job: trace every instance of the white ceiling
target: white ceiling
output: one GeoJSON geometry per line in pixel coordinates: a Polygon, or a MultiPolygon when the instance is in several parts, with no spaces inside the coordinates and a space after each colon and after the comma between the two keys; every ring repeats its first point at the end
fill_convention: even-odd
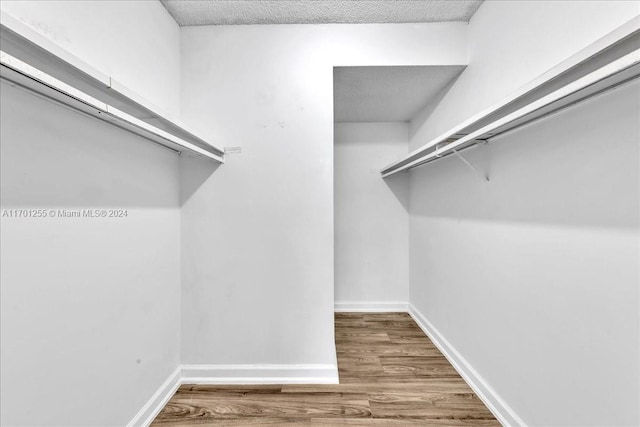
{"type": "Polygon", "coordinates": [[[334,68],[334,122],[371,122],[408,121],[424,107],[436,98],[438,94],[464,70],[465,66],[400,66],[344,67],[334,68]]]}
{"type": "Polygon", "coordinates": [[[468,22],[483,0],[389,0],[383,1],[355,0],[160,0],[179,25],[183,26],[204,25],[285,24],[367,23],[417,23],[455,21],[468,22]]]}

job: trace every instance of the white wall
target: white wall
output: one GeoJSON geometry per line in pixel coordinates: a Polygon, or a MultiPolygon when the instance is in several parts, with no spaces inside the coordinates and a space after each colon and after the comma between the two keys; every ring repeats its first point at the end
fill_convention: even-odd
{"type": "Polygon", "coordinates": [[[610,32],[640,13],[639,3],[632,1],[589,1],[557,0],[541,1],[516,0],[512,1],[485,1],[469,22],[469,65],[446,94],[431,115],[434,105],[425,106],[427,115],[418,114],[411,122],[411,133],[410,150],[415,149],[453,127],[465,119],[495,103],[573,54],[610,32]]]}
{"type": "MultiPolygon", "coordinates": [[[[411,257],[410,300],[527,424],[540,426],[565,425],[638,425],[639,390],[638,222],[639,218],[639,84],[634,83],[490,142],[489,153],[491,182],[485,183],[454,157],[410,171],[410,251],[411,257]]],[[[634,2],[485,2],[470,23],[470,65],[424,123],[418,118],[413,124],[413,148],[440,133],[633,17],[639,10],[634,2]]],[[[485,168],[479,151],[469,151],[469,159],[485,168]]]]}
{"type": "Polygon", "coordinates": [[[22,21],[95,68],[147,99],[162,110],[177,118],[180,112],[180,31],[178,26],[159,1],[133,0],[68,1],[48,0],[44,1],[4,0],[0,4],[0,10],[22,21]]]}
{"type": "MultiPolygon", "coordinates": [[[[123,219],[2,219],[2,425],[123,425],[131,419],[179,363],[180,304],[179,161],[176,154],[116,128],[79,115],[2,85],[2,209],[31,208],[127,208],[129,216],[123,219]]],[[[86,62],[173,114],[179,114],[180,56],[180,33],[177,25],[158,1],[1,1],[1,10],[28,24],[86,62]]]]}
{"type": "Polygon", "coordinates": [[[408,175],[404,174],[386,180],[380,179],[380,168],[407,154],[408,146],[408,123],[404,122],[389,123],[341,123],[335,125],[334,134],[335,147],[334,156],[334,187],[335,299],[338,304],[364,304],[369,306],[377,302],[382,307],[390,303],[408,303],[409,297],[408,208],[409,196],[408,175]]]}
{"type": "Polygon", "coordinates": [[[175,153],[103,122],[84,116],[3,83],[1,90],[1,238],[1,389],[2,425],[123,425],[130,421],[179,363],[180,306],[179,163],[175,153]],[[124,209],[129,215],[124,218],[11,218],[9,212],[16,209],[124,209]]]}
{"type": "Polygon", "coordinates": [[[202,134],[229,146],[242,146],[242,154],[229,156],[227,164],[215,171],[187,159],[183,164],[182,248],[183,362],[195,364],[336,364],[333,337],[334,274],[333,231],[333,136],[332,67],[336,65],[465,65],[467,56],[465,24],[449,23],[432,25],[316,25],[187,27],[182,29],[182,93],[183,119],[202,134]]]}

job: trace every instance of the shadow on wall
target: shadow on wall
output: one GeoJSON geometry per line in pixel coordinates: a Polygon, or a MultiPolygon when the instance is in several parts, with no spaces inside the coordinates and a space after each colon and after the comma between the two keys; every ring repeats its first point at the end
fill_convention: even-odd
{"type": "Polygon", "coordinates": [[[200,156],[189,154],[184,154],[181,156],[180,173],[180,181],[181,185],[180,192],[180,206],[184,205],[221,165],[221,164],[200,156]]]}
{"type": "Polygon", "coordinates": [[[384,192],[380,193],[380,181],[384,182],[407,213],[409,208],[409,175],[405,173],[399,174],[383,179],[380,173],[381,169],[406,153],[408,140],[408,122],[355,122],[353,123],[336,123],[334,130],[334,198],[341,201],[345,206],[357,200],[368,200],[372,208],[380,203],[388,203],[384,192]]]}
{"type": "MultiPolygon", "coordinates": [[[[413,217],[432,217],[555,224],[566,226],[585,226],[627,228],[638,228],[640,215],[640,192],[639,157],[640,127],[638,123],[640,112],[640,82],[633,82],[505,135],[494,139],[488,144],[491,163],[490,182],[486,182],[454,156],[415,169],[410,173],[412,189],[411,212],[413,217]]],[[[482,168],[481,150],[473,149],[463,153],[468,160],[482,168]]]]}
{"type": "MultiPolygon", "coordinates": [[[[424,107],[411,119],[409,129],[409,150],[412,151],[428,141],[423,141],[412,143],[414,137],[423,130],[424,126],[432,113],[440,103],[443,100],[465,70],[461,70],[436,96],[432,98],[428,104],[424,107]]],[[[436,135],[432,135],[432,137],[437,137],[436,135]]]]}
{"type": "Polygon", "coordinates": [[[0,152],[1,162],[1,203],[3,207],[79,208],[96,207],[108,208],[129,207],[178,207],[179,184],[178,155],[174,152],[114,126],[38,97],[2,81],[1,136],[0,152]]]}
{"type": "Polygon", "coordinates": [[[405,210],[409,213],[410,197],[409,177],[408,173],[400,173],[386,178],[385,177],[384,181],[387,186],[392,192],[396,198],[401,204],[405,210]]]}

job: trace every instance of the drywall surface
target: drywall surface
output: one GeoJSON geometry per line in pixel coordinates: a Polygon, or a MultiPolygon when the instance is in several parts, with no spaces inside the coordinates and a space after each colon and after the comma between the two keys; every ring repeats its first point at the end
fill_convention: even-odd
{"type": "MultiPolygon", "coordinates": [[[[530,426],[601,425],[638,425],[639,377],[638,237],[639,165],[638,82],[491,141],[488,150],[467,151],[468,158],[482,170],[489,170],[491,181],[487,184],[455,157],[410,171],[410,300],[503,399],[530,426]]],[[[639,14],[638,5],[631,2],[484,2],[469,24],[470,64],[441,99],[412,121],[411,148],[415,148],[480,110],[639,14]]]]}
{"type": "Polygon", "coordinates": [[[179,118],[180,82],[180,34],[178,26],[159,1],[123,1],[111,0],[89,1],[23,1],[3,0],[0,4],[0,10],[22,21],[94,67],[140,95],[173,117],[179,118]]]}
{"type": "Polygon", "coordinates": [[[183,318],[182,355],[184,364],[336,364],[333,335],[334,279],[333,169],[333,110],[332,89],[333,65],[465,65],[467,56],[466,23],[411,25],[316,25],[187,27],[182,29],[182,93],[183,119],[201,134],[228,146],[242,146],[242,153],[227,156],[227,163],[216,170],[194,158],[182,160],[182,248],[183,318]]]}
{"type": "Polygon", "coordinates": [[[380,176],[380,167],[406,154],[408,147],[408,123],[404,122],[389,123],[343,123],[335,125],[334,182],[335,302],[346,303],[397,302],[407,303],[409,298],[408,207],[409,197],[408,174],[402,174],[392,179],[383,180],[380,176]]]}
{"type": "Polygon", "coordinates": [[[499,101],[517,89],[639,14],[640,8],[635,1],[486,1],[478,10],[469,23],[469,65],[450,89],[443,94],[443,99],[427,106],[411,120],[411,134],[410,149],[414,150],[466,119],[499,101]]]}
{"type": "MultiPolygon", "coordinates": [[[[411,300],[528,425],[638,425],[639,389],[639,308],[638,304],[639,262],[638,234],[640,177],[638,167],[640,133],[638,124],[640,84],[636,82],[492,141],[489,145],[490,182],[486,184],[454,157],[411,171],[411,211],[410,240],[411,266],[411,300]]],[[[468,159],[484,169],[488,167],[479,150],[468,152],[468,159]]]]}
{"type": "Polygon", "coordinates": [[[1,184],[0,282],[1,286],[1,425],[105,426],[126,425],[179,364],[180,303],[179,166],[176,154],[122,130],[1,83],[1,132],[0,136],[1,184]],[[72,217],[78,209],[123,211],[121,217],[72,217]]]}
{"type": "MultiPolygon", "coordinates": [[[[631,84],[489,143],[490,182],[486,183],[454,157],[411,171],[411,207],[410,242],[411,266],[410,300],[529,426],[638,425],[639,378],[639,214],[639,83],[631,84]]],[[[469,160],[486,168],[479,151],[466,151],[469,160]]]]}

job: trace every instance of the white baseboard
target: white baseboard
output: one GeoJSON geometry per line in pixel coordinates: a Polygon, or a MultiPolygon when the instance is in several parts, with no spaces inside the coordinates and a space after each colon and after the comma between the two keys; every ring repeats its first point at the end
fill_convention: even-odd
{"type": "Polygon", "coordinates": [[[370,301],[361,302],[341,301],[337,301],[334,306],[335,312],[379,312],[408,312],[409,308],[409,304],[406,302],[386,302],[370,301]]]}
{"type": "Polygon", "coordinates": [[[448,360],[451,364],[477,395],[485,404],[503,426],[516,426],[527,427],[524,422],[513,410],[461,355],[442,335],[426,318],[421,312],[416,309],[413,305],[409,304],[409,313],[419,326],[448,360]]]}
{"type": "Polygon", "coordinates": [[[173,372],[127,425],[128,427],[149,426],[154,419],[160,412],[182,384],[324,384],[338,384],[339,380],[337,365],[181,365],[173,372]]]}
{"type": "Polygon", "coordinates": [[[128,424],[128,427],[146,426],[150,425],[153,420],[158,414],[178,389],[181,383],[181,374],[182,370],[179,366],[167,379],[152,396],[128,424]]]}
{"type": "MultiPolygon", "coordinates": [[[[333,365],[181,365],[166,380],[127,426],[148,426],[167,403],[181,384],[338,384],[339,380],[337,366],[333,365]]],[[[397,302],[389,303],[372,302],[368,303],[336,302],[335,310],[345,312],[408,312],[420,327],[489,409],[503,426],[516,426],[527,427],[524,422],[426,318],[411,304],[397,302]]]]}
{"type": "Polygon", "coordinates": [[[188,384],[337,384],[339,379],[337,365],[182,365],[182,384],[188,384]]]}

